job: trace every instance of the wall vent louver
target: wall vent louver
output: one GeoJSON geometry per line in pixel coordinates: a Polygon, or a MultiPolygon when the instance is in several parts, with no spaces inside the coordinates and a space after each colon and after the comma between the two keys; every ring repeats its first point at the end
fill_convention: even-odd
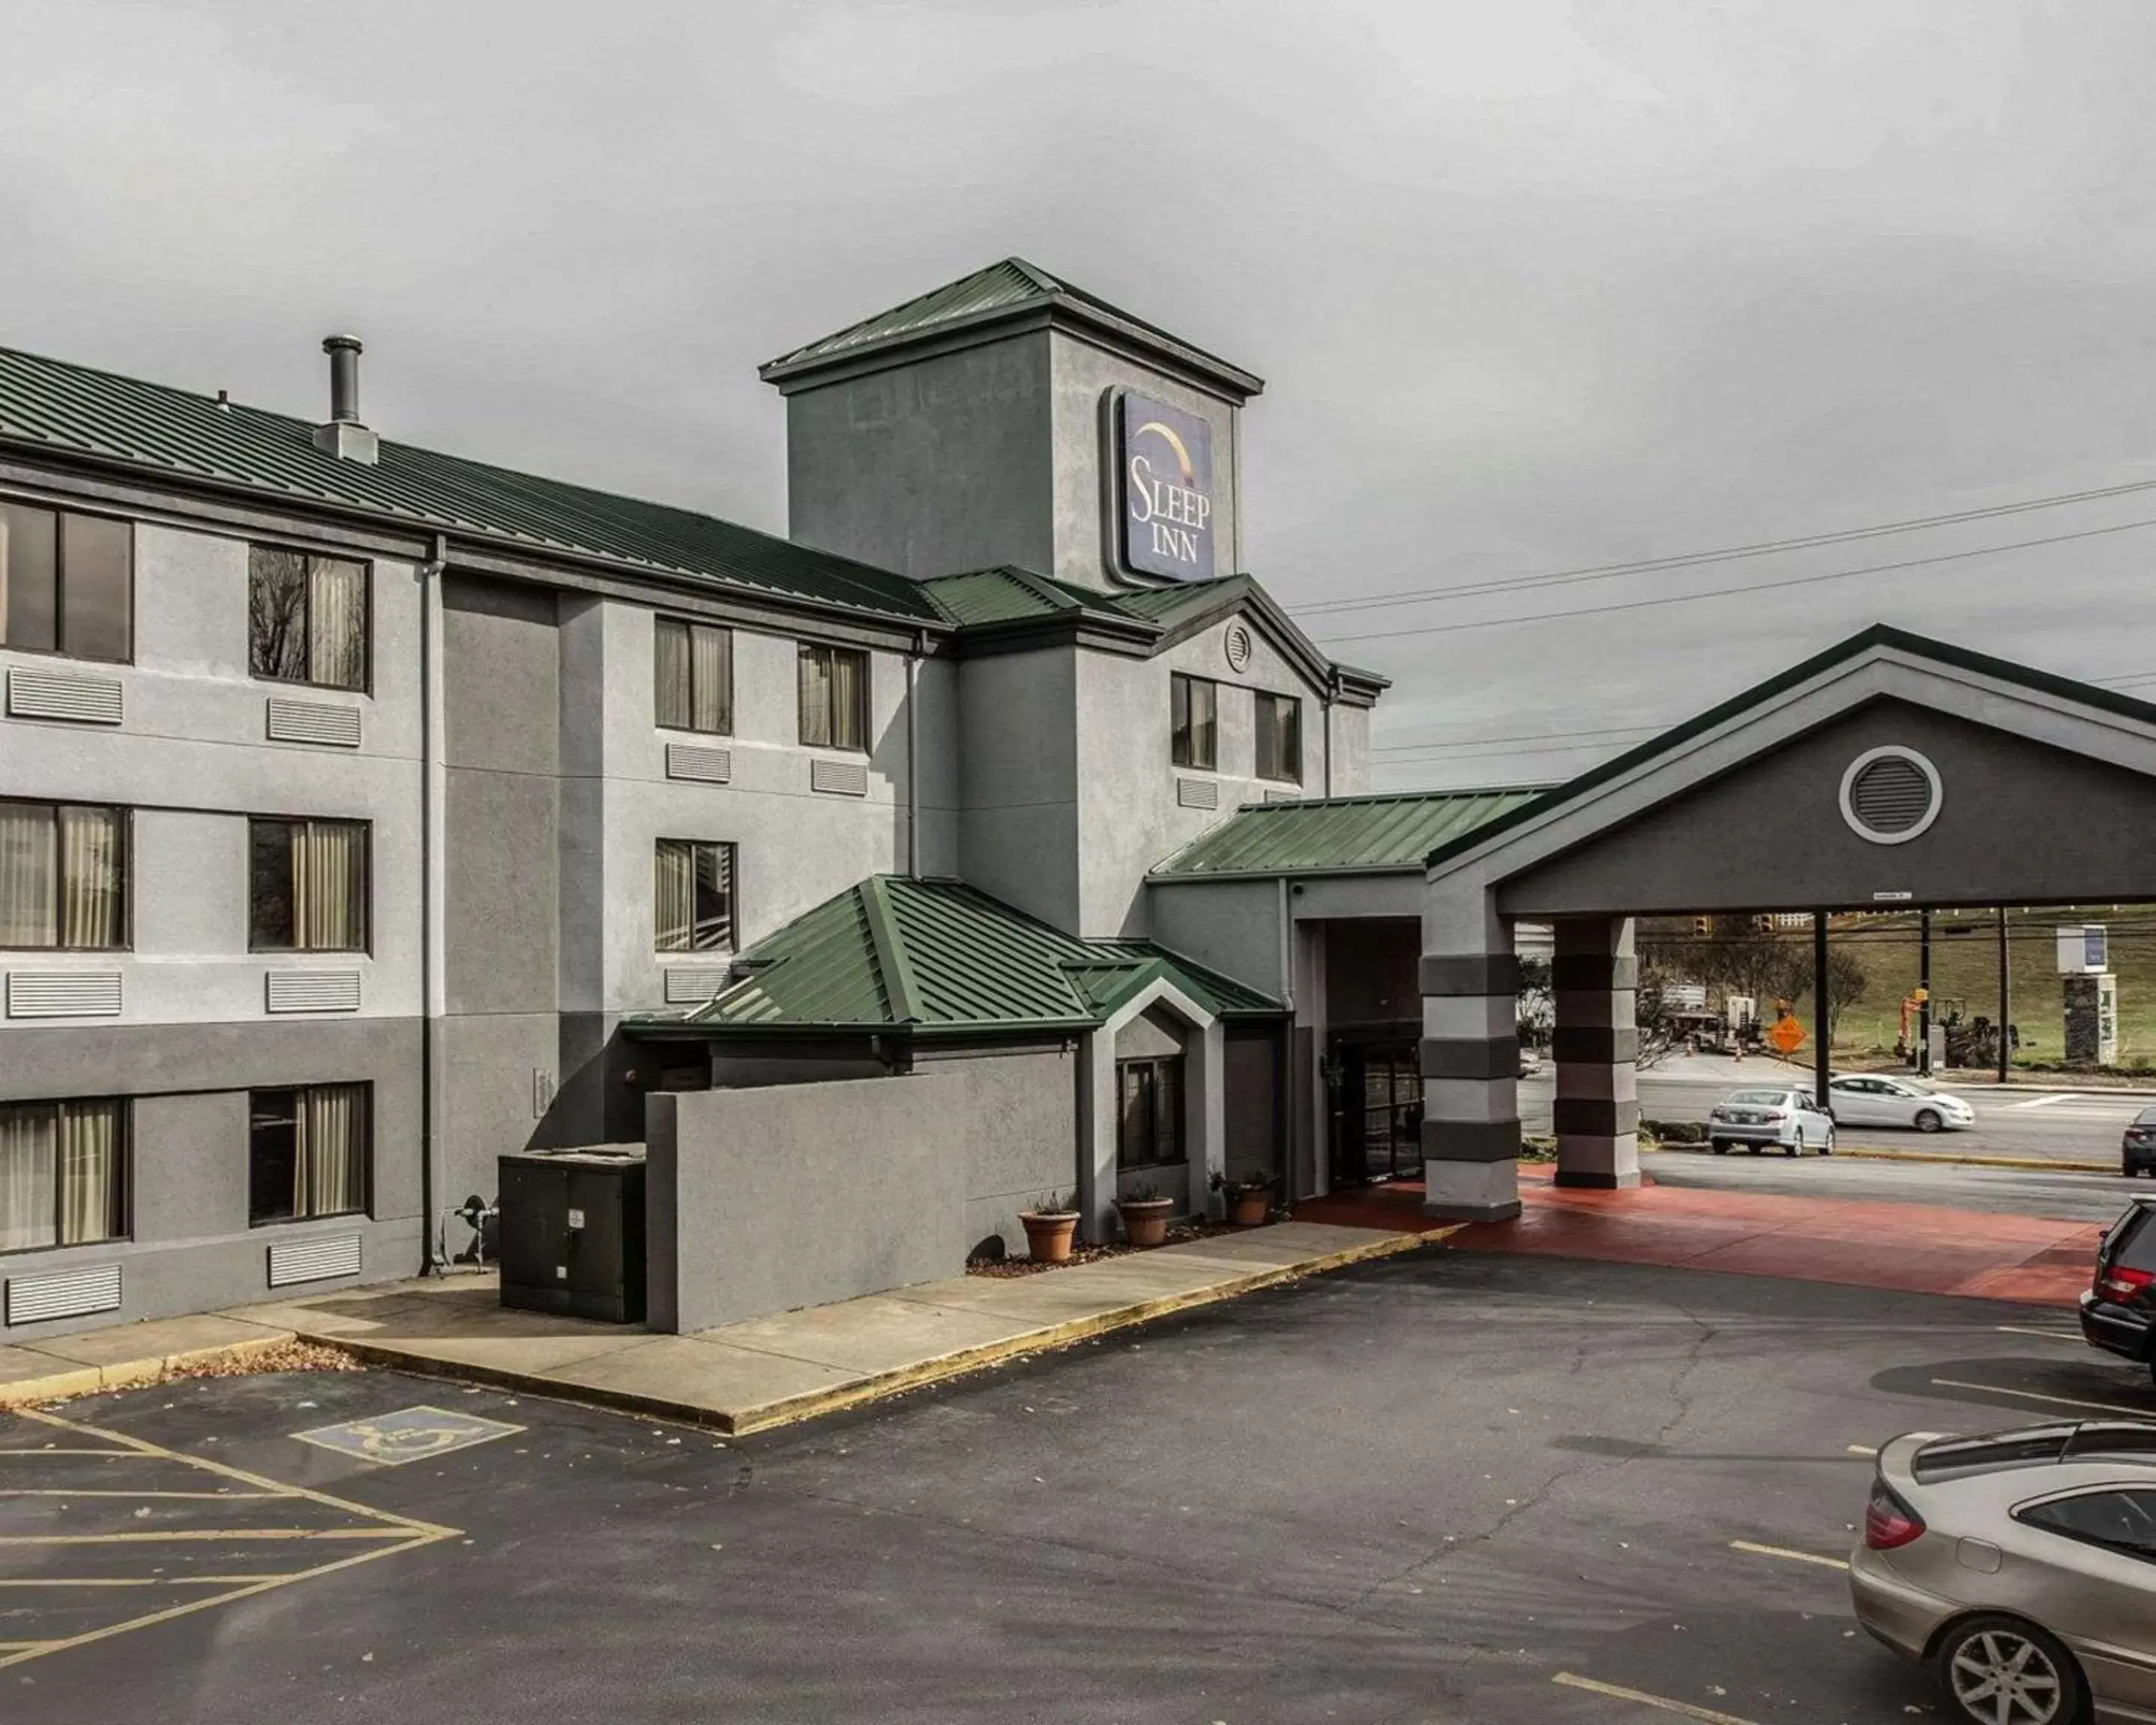
{"type": "Polygon", "coordinates": [[[122,1010],[122,973],[116,971],[9,972],[6,983],[7,1015],[11,1019],[117,1016],[122,1010]]]}
{"type": "Polygon", "coordinates": [[[65,1272],[8,1277],[5,1288],[5,1319],[10,1326],[119,1310],[122,1302],[121,1269],[117,1264],[65,1272]]]}
{"type": "Polygon", "coordinates": [[[1219,808],[1219,786],[1215,781],[1188,778],[1178,778],[1176,782],[1177,801],[1180,807],[1214,811],[1219,808]]]}
{"type": "Polygon", "coordinates": [[[112,726],[123,722],[123,691],[118,678],[14,665],[8,670],[7,683],[8,711],[10,716],[41,718],[112,726]]]}
{"type": "Polygon", "coordinates": [[[362,1266],[362,1236],[355,1235],[326,1236],[270,1245],[268,1251],[268,1286],[274,1287],[359,1275],[362,1266]]]}
{"type": "Polygon", "coordinates": [[[665,773],[669,779],[723,785],[731,783],[732,766],[731,749],[669,742],[665,751],[665,773]]]}
{"type": "Polygon", "coordinates": [[[271,741],[356,749],[362,744],[361,714],[356,706],[271,696],[267,702],[267,735],[271,741]]]}

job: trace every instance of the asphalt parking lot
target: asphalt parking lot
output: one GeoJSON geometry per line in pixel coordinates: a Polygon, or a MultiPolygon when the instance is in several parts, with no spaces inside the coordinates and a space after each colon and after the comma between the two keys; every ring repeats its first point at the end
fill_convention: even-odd
{"type": "Polygon", "coordinates": [[[665,1721],[1390,1721],[1631,1725],[1671,1717],[1816,1725],[1938,1715],[1928,1683],[1853,1630],[1839,1568],[1869,1481],[1864,1449],[1910,1427],[1975,1430],[2076,1412],[2156,1411],[2147,1378],[2089,1355],[2056,1312],[1813,1284],[1431,1250],[1314,1280],[851,1415],[745,1440],[383,1372],[207,1380],[65,1404],[52,1422],[0,1415],[0,1716],[51,1725],[444,1717],[476,1725],[665,1721]]]}

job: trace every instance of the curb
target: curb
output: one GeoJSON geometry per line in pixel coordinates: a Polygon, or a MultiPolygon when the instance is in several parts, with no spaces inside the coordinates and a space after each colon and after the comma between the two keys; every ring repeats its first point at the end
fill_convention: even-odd
{"type": "Polygon", "coordinates": [[[0,1410],[154,1384],[170,1373],[188,1367],[228,1360],[244,1360],[300,1338],[293,1331],[266,1331],[263,1336],[167,1355],[116,1363],[102,1366],[83,1365],[39,1378],[0,1384],[0,1410]]]}
{"type": "Polygon", "coordinates": [[[1138,1302],[873,1374],[844,1384],[763,1404],[739,1415],[668,1398],[574,1384],[535,1374],[429,1358],[357,1337],[341,1336],[328,1343],[363,1360],[429,1378],[473,1383],[717,1430],[729,1436],[751,1435],[860,1406],[1019,1358],[1063,1349],[1087,1339],[1308,1276],[1418,1249],[1445,1239],[1462,1224],[1419,1233],[1381,1234],[1369,1242],[1286,1266],[1267,1268],[1230,1283],[1138,1302]]]}
{"type": "MultiPolygon", "coordinates": [[[[1833,1156],[1846,1159],[1912,1163],[2047,1173],[2059,1172],[2114,1175],[2118,1171],[2114,1163],[2054,1159],[1999,1157],[1887,1148],[1851,1147],[1836,1145],[1833,1156]]],[[[1656,1146],[1656,1153],[1706,1156],[1712,1153],[1703,1145],[1662,1143],[1656,1146]]]]}

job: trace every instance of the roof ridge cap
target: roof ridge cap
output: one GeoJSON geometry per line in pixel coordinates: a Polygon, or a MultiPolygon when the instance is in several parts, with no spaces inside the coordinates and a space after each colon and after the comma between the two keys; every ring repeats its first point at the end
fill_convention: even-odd
{"type": "Polygon", "coordinates": [[[890,1015],[895,1024],[918,1023],[921,1019],[919,997],[898,925],[886,892],[890,876],[872,874],[853,889],[859,893],[890,1015]]]}

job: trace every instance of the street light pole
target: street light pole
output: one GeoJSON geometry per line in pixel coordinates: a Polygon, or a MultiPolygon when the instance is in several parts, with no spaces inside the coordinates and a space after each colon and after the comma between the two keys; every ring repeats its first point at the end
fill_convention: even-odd
{"type": "Polygon", "coordinates": [[[1931,1074],[1931,961],[1932,916],[1928,909],[1920,911],[1920,956],[1917,1069],[1918,1076],[1928,1077],[1931,1074]]]}
{"type": "Polygon", "coordinates": [[[2010,1060],[2010,1029],[2011,1004],[2009,933],[2006,908],[2003,904],[1998,908],[1997,936],[1999,968],[1999,1009],[1997,1025],[1998,1079],[2001,1086],[2008,1082],[2010,1060]]]}
{"type": "Polygon", "coordinates": [[[1830,1085],[1830,1020],[1828,1000],[1828,929],[1826,912],[1816,910],[1812,916],[1812,935],[1815,1042],[1815,1101],[1820,1111],[1831,1116],[1830,1085]]]}

